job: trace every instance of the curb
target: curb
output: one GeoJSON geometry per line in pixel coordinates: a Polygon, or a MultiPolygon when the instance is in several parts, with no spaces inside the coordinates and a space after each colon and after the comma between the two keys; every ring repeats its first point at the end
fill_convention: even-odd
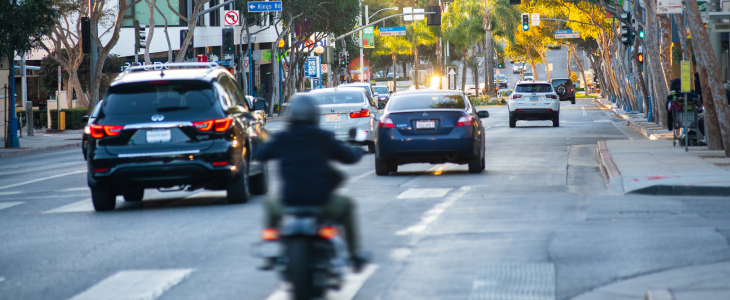
{"type": "Polygon", "coordinates": [[[669,185],[656,185],[632,191],[629,193],[648,195],[667,195],[690,196],[725,196],[730,195],[730,187],[713,186],[669,185]]]}
{"type": "Polygon", "coordinates": [[[0,158],[6,157],[10,157],[26,155],[37,153],[44,152],[74,148],[81,148],[81,142],[77,143],[58,145],[43,147],[26,149],[10,152],[0,153],[0,158]]]}
{"type": "MultiPolygon", "coordinates": [[[[624,124],[638,134],[646,138],[651,140],[655,140],[661,138],[670,138],[674,135],[670,133],[656,133],[656,130],[648,129],[640,123],[646,123],[654,125],[653,123],[636,121],[631,118],[626,118],[626,123],[624,124]]],[[[621,114],[615,112],[612,108],[612,106],[603,104],[599,98],[594,98],[594,101],[598,103],[598,104],[607,108],[616,115],[621,116],[621,114]]]]}
{"type": "Polygon", "coordinates": [[[598,143],[597,152],[601,170],[605,176],[607,188],[612,192],[615,193],[623,194],[624,192],[623,184],[620,172],[613,161],[607,148],[605,141],[599,141],[598,143]]]}

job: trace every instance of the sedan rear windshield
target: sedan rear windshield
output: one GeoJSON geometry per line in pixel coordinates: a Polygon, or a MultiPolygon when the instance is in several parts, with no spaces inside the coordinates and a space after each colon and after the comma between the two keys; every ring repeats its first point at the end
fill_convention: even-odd
{"type": "Polygon", "coordinates": [[[518,85],[515,92],[530,93],[549,93],[553,91],[552,86],[549,84],[527,84],[523,85],[518,85]]]}
{"type": "Polygon", "coordinates": [[[337,92],[330,92],[312,93],[310,94],[316,101],[319,105],[344,104],[361,103],[365,102],[364,95],[360,92],[345,92],[339,91],[337,92]]]}
{"type": "Polygon", "coordinates": [[[411,94],[409,95],[399,95],[390,100],[388,111],[412,110],[425,109],[441,109],[445,108],[450,109],[464,109],[466,106],[463,96],[450,94],[411,94]]]}
{"type": "Polygon", "coordinates": [[[561,85],[570,86],[570,79],[556,79],[552,80],[552,86],[557,86],[561,85]]]}
{"type": "Polygon", "coordinates": [[[109,93],[105,99],[103,110],[105,115],[150,114],[165,112],[182,110],[189,111],[197,111],[210,109],[215,103],[215,94],[210,83],[199,81],[153,81],[148,82],[124,84],[111,87],[109,93]]]}
{"type": "Polygon", "coordinates": [[[374,87],[375,92],[376,92],[380,94],[388,94],[388,89],[385,87],[374,87]]]}

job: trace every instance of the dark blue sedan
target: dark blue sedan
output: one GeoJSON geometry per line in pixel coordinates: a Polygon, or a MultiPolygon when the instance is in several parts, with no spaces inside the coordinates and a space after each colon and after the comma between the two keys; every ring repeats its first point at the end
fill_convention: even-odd
{"type": "Polygon", "coordinates": [[[462,92],[445,90],[416,90],[395,93],[389,101],[379,122],[375,144],[376,156],[375,165],[376,175],[386,175],[390,172],[397,172],[398,166],[411,163],[429,163],[433,164],[446,163],[468,164],[470,173],[479,173],[485,169],[485,152],[484,129],[479,119],[489,117],[488,111],[477,111],[462,92]]]}

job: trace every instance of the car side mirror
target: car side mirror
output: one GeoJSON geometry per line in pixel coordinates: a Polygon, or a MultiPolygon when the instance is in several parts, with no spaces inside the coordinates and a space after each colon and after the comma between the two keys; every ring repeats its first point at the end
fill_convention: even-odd
{"type": "Polygon", "coordinates": [[[254,110],[256,111],[261,110],[265,110],[267,105],[265,100],[263,99],[259,99],[255,101],[254,106],[254,110]]]}
{"type": "Polygon", "coordinates": [[[241,114],[246,112],[246,109],[242,106],[238,105],[234,105],[229,108],[228,109],[226,112],[227,114],[232,115],[236,115],[241,114]]]}
{"type": "Polygon", "coordinates": [[[384,109],[386,104],[382,102],[379,102],[377,106],[379,110],[380,109],[384,109]]]}
{"type": "Polygon", "coordinates": [[[81,119],[82,122],[84,123],[88,123],[89,117],[90,116],[83,116],[81,119]]]}
{"type": "Polygon", "coordinates": [[[480,118],[488,118],[489,116],[489,112],[485,110],[483,111],[478,111],[477,114],[480,118]]]}

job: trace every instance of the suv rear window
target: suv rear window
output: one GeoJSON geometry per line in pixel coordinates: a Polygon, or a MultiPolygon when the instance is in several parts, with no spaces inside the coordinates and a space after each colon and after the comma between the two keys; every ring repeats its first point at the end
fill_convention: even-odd
{"type": "Polygon", "coordinates": [[[527,84],[523,85],[518,85],[515,92],[530,93],[549,93],[553,91],[552,86],[549,84],[527,84]]]}
{"type": "Polygon", "coordinates": [[[199,81],[158,81],[124,84],[111,87],[109,93],[105,98],[103,110],[105,115],[151,114],[168,111],[187,110],[206,110],[212,108],[215,102],[215,94],[210,83],[199,81]]]}
{"type": "Polygon", "coordinates": [[[563,85],[566,86],[571,86],[571,80],[569,79],[555,79],[553,80],[552,81],[552,85],[555,86],[563,85]]]}
{"type": "Polygon", "coordinates": [[[364,103],[363,94],[360,92],[344,92],[341,91],[337,92],[325,92],[311,93],[309,96],[313,97],[319,105],[345,104],[360,103],[364,103]]]}
{"type": "Polygon", "coordinates": [[[444,94],[412,94],[408,95],[399,95],[390,100],[388,110],[393,111],[419,109],[438,109],[442,108],[453,109],[462,109],[466,108],[466,104],[462,95],[444,94]]]}

